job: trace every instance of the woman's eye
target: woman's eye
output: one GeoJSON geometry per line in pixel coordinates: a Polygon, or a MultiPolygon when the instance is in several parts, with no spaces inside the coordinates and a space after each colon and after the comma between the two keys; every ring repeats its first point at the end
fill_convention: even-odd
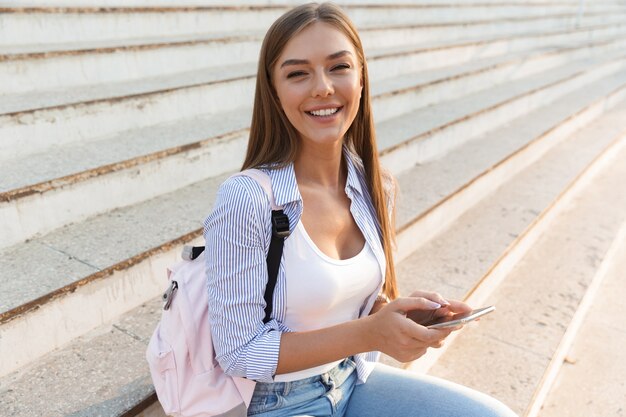
{"type": "Polygon", "coordinates": [[[287,77],[288,79],[291,78],[298,77],[304,75],[306,75],[306,73],[302,71],[293,71],[295,72],[288,73],[287,77]]]}
{"type": "Polygon", "coordinates": [[[332,68],[334,70],[338,70],[349,69],[351,68],[349,64],[339,64],[332,68]]]}

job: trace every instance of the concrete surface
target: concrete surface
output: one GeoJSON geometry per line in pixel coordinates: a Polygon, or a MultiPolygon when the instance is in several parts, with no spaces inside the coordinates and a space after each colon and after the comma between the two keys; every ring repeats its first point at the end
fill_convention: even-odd
{"type": "MultiPolygon", "coordinates": [[[[182,7],[177,11],[164,12],[158,9],[137,11],[113,10],[102,11],[89,8],[71,11],[55,8],[38,10],[37,12],[22,13],[18,11],[12,16],[0,16],[0,41],[9,45],[24,45],[70,42],[74,41],[78,35],[82,40],[113,39],[117,38],[126,39],[163,35],[174,36],[180,34],[187,34],[198,27],[213,31],[226,31],[232,28],[229,22],[236,18],[240,26],[252,29],[265,30],[277,16],[287,10],[285,6],[258,7],[254,9],[236,8],[212,8],[208,6],[189,10],[182,7]]],[[[549,16],[553,15],[574,14],[578,12],[577,4],[547,4],[540,7],[533,7],[511,4],[497,7],[486,5],[462,5],[457,7],[459,14],[451,15],[447,7],[421,7],[415,4],[384,9],[354,6],[348,6],[344,8],[356,24],[360,27],[387,22],[398,24],[440,22],[453,22],[467,20],[482,20],[487,16],[500,19],[549,16]]],[[[607,5],[593,10],[607,13],[623,10],[613,5],[607,5]]]]}
{"type": "MultiPolygon", "coordinates": [[[[4,163],[11,175],[0,174],[6,189],[63,178],[53,192],[40,192],[29,207],[44,223],[56,215],[57,225],[36,227],[29,241],[0,251],[0,271],[9,279],[0,281],[1,353],[4,367],[13,351],[22,354],[18,371],[0,378],[0,409],[17,416],[120,416],[150,398],[152,391],[143,357],[145,345],[160,313],[160,277],[176,239],[197,228],[209,210],[222,174],[232,169],[221,165],[198,175],[199,184],[159,188],[164,178],[176,178],[182,168],[167,158],[124,170],[106,169],[93,182],[97,190],[74,174],[127,163],[136,155],[194,141],[207,133],[236,127],[243,118],[244,88],[252,79],[262,28],[286,2],[272,2],[258,17],[248,9],[228,9],[232,19],[257,19],[246,24],[251,33],[232,32],[227,19],[200,31],[183,29],[191,13],[145,11],[140,25],[136,14],[38,11],[3,13],[0,17],[0,76],[13,78],[0,93],[15,92],[2,101],[0,160],[9,161],[18,148],[22,156],[49,151],[49,155],[16,160],[17,165],[45,165],[45,169],[19,169],[4,163]],[[225,104],[211,98],[231,97],[232,120],[195,119],[210,113],[221,119],[225,104]],[[83,212],[63,218],[58,201],[69,201],[83,212]],[[46,29],[32,26],[47,16],[57,36],[42,36],[46,29]],[[82,147],[70,159],[61,143],[82,147]],[[21,308],[28,312],[7,319],[7,311],[21,308]],[[122,191],[131,197],[113,197],[106,187],[122,191]],[[239,78],[237,86],[223,80],[239,78]]],[[[379,142],[387,149],[418,132],[417,147],[399,147],[397,153],[411,158],[382,160],[399,174],[404,193],[399,219],[403,225],[464,187],[475,199],[459,205],[460,212],[478,204],[439,236],[399,265],[402,290],[434,284],[443,295],[460,298],[574,177],[599,153],[623,125],[624,105],[560,144],[561,140],[610,109],[626,92],[624,44],[624,2],[589,3],[586,16],[577,23],[578,1],[495,4],[463,0],[452,13],[444,0],[403,6],[353,8],[366,47],[374,88],[379,142]],[[473,182],[479,175],[495,192],[480,204],[477,200],[486,196],[473,182]],[[512,164],[510,156],[522,149],[530,155],[523,163],[512,164]],[[516,176],[516,172],[543,155],[542,159],[516,176]]],[[[499,312],[462,333],[434,369],[490,392],[521,410],[532,395],[590,278],[602,258],[618,217],[626,211],[626,196],[605,191],[622,184],[626,168],[620,168],[621,184],[603,173],[564,211],[496,291],[499,312]],[[561,277],[557,280],[536,279],[545,276],[561,277]]],[[[168,0],[132,0],[124,6],[178,5],[168,0]]],[[[138,411],[140,417],[163,417],[157,403],[138,411]]],[[[4,1],[3,6],[43,5],[48,0],[4,1]]],[[[189,151],[189,167],[214,160],[189,151]]],[[[63,6],[94,6],[81,0],[64,0],[63,6]]],[[[16,200],[17,212],[27,212],[26,198],[16,200]]],[[[0,215],[12,225],[19,223],[3,209],[0,215]]],[[[118,0],[102,0],[98,6],[114,6],[118,0]]],[[[409,230],[404,237],[418,239],[418,230],[409,230]]],[[[373,3],[369,0],[349,0],[343,3],[373,3]]],[[[213,19],[207,12],[197,19],[213,19]]]]}
{"type": "Polygon", "coordinates": [[[477,325],[461,334],[454,343],[431,370],[432,374],[453,380],[492,394],[512,407],[517,413],[524,413],[528,407],[538,384],[576,309],[617,231],[626,218],[626,194],[613,192],[619,189],[626,177],[626,166],[622,162],[626,154],[625,148],[602,173],[572,201],[571,208],[554,221],[552,227],[534,246],[485,303],[497,305],[497,312],[485,318],[477,325]]]}
{"type": "Polygon", "coordinates": [[[129,314],[74,341],[63,349],[50,354],[36,364],[0,379],[0,402],[3,412],[15,417],[45,416],[50,417],[91,417],[120,415],[153,392],[152,384],[145,359],[145,351],[150,336],[161,310],[161,301],[157,299],[136,309],[129,314]]]}
{"type": "Polygon", "coordinates": [[[622,318],[626,316],[626,280],[626,246],[623,242],[612,268],[603,281],[572,345],[561,368],[557,378],[539,414],[540,417],[621,417],[626,416],[626,357],[623,347],[626,343],[626,324],[622,318]]]}
{"type": "MultiPolygon", "coordinates": [[[[563,189],[576,179],[577,175],[620,134],[626,134],[626,128],[618,122],[626,117],[626,102],[622,102],[615,110],[599,118],[547,152],[544,156],[505,183],[453,222],[450,227],[431,240],[398,265],[402,293],[406,294],[415,289],[422,288],[444,292],[454,298],[462,299],[498,259],[532,223],[542,211],[547,210],[563,189]]],[[[415,174],[406,174],[401,196],[402,200],[426,193],[420,188],[425,181],[415,174]]],[[[476,161],[480,159],[477,155],[466,151],[467,160],[476,161]]],[[[452,175],[428,175],[428,178],[449,179],[452,175]]],[[[442,183],[437,182],[429,186],[439,189],[446,189],[442,183]]],[[[503,142],[508,141],[511,136],[495,135],[503,142]]],[[[411,207],[410,203],[403,201],[402,207],[411,207]]],[[[490,148],[483,143],[480,149],[490,148]]],[[[461,163],[448,165],[457,167],[461,163]]],[[[473,145],[479,147],[479,142],[473,145]]]]}

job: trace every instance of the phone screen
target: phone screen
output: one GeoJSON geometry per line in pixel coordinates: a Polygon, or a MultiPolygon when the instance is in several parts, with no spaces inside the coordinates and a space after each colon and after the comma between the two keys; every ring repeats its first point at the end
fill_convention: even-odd
{"type": "Polygon", "coordinates": [[[461,313],[454,315],[450,316],[446,316],[435,320],[429,323],[425,324],[425,327],[432,329],[441,328],[452,327],[464,324],[494,311],[495,311],[495,306],[490,306],[488,307],[480,308],[467,313],[461,313]]]}

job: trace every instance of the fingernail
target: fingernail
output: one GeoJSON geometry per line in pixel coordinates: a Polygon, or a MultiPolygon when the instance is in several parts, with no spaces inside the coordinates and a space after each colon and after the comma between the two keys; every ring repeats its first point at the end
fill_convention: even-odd
{"type": "Polygon", "coordinates": [[[431,307],[431,308],[436,309],[441,308],[441,305],[435,302],[428,300],[431,307]]]}

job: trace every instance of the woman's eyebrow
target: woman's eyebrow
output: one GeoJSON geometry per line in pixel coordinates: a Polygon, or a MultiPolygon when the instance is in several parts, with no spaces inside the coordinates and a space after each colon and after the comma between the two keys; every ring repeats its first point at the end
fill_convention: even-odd
{"type": "Polygon", "coordinates": [[[325,59],[330,60],[336,59],[342,57],[346,55],[351,55],[353,54],[349,51],[347,50],[343,50],[334,53],[330,55],[325,59]]]}
{"type": "MultiPolygon", "coordinates": [[[[303,59],[288,59],[283,62],[280,67],[281,68],[292,65],[303,65],[308,64],[311,62],[310,61],[303,59]]],[[[331,60],[339,58],[346,55],[352,55],[351,51],[346,50],[342,50],[334,53],[328,56],[327,55],[326,61],[331,60]]]]}

